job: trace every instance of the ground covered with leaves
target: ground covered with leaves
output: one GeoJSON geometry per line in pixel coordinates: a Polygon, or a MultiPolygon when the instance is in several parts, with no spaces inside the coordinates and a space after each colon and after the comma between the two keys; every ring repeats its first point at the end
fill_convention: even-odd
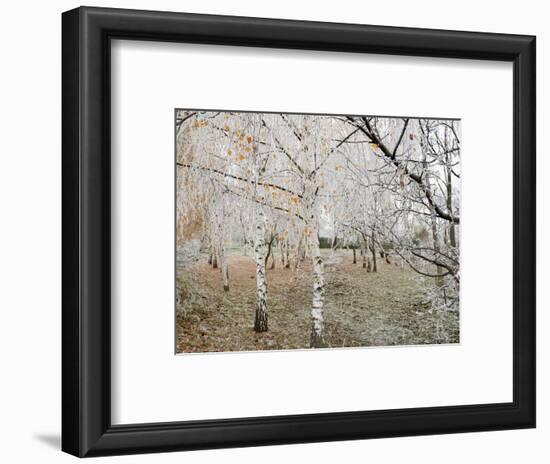
{"type": "MultiPolygon", "coordinates": [[[[193,265],[177,268],[177,293],[176,338],[177,352],[247,351],[253,350],[309,348],[311,295],[311,268],[305,261],[298,270],[278,268],[267,271],[268,287],[268,332],[256,333],[253,328],[256,300],[255,264],[251,256],[229,255],[230,290],[224,293],[220,269],[212,269],[205,256],[193,265]]],[[[326,286],[324,315],[325,319],[325,341],[328,347],[347,347],[459,343],[459,314],[455,311],[432,311],[429,291],[435,279],[421,276],[410,269],[379,261],[378,272],[369,273],[358,263],[354,265],[350,251],[324,251],[326,286]]]]}

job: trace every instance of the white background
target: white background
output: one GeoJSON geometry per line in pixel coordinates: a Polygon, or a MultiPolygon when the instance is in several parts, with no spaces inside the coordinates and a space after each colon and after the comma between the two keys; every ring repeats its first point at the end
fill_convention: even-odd
{"type": "Polygon", "coordinates": [[[512,249],[512,64],[508,63],[224,47],[118,41],[112,45],[113,177],[113,275],[112,328],[113,420],[115,424],[468,404],[512,402],[512,254],[501,251],[512,249]],[[461,285],[461,345],[193,355],[174,356],[174,107],[213,108],[351,114],[379,114],[462,118],[461,285]],[[495,234],[495,217],[499,217],[499,233],[495,234]],[[490,203],[491,215],[480,198],[490,203]],[[492,263],[490,274],[482,263],[492,263]],[[350,76],[356,76],[354,85],[349,85],[350,76]]]}
{"type": "MultiPolygon", "coordinates": [[[[2,223],[0,230],[1,283],[0,291],[2,376],[0,402],[2,437],[1,458],[7,462],[66,462],[74,458],[59,453],[60,413],[60,27],[60,12],[78,5],[74,1],[13,3],[3,8],[1,85],[0,188],[2,223]]],[[[460,463],[489,458],[497,463],[546,462],[548,451],[547,437],[550,431],[549,372],[550,344],[545,329],[550,323],[550,317],[544,309],[549,303],[545,290],[548,273],[541,265],[550,258],[548,245],[540,239],[547,234],[548,188],[544,188],[544,129],[549,130],[542,113],[549,108],[548,96],[542,92],[542,84],[550,55],[544,44],[549,37],[543,3],[534,1],[482,3],[468,0],[444,6],[438,1],[408,2],[399,0],[375,4],[346,1],[320,3],[284,1],[264,3],[240,0],[229,2],[209,0],[180,2],[172,1],[88,2],[93,5],[158,9],[393,25],[538,34],[538,236],[539,273],[538,278],[538,363],[539,369],[538,428],[533,430],[468,434],[259,448],[106,458],[104,462],[218,462],[254,462],[309,461],[384,462],[460,463]]]]}

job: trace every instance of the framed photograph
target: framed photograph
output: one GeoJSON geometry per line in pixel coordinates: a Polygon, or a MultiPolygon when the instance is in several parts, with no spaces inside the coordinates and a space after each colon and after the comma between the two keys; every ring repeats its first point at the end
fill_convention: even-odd
{"type": "Polygon", "coordinates": [[[512,35],[83,7],[63,13],[63,131],[62,450],[80,457],[106,455],[526,428],[535,427],[535,37],[512,35]]]}

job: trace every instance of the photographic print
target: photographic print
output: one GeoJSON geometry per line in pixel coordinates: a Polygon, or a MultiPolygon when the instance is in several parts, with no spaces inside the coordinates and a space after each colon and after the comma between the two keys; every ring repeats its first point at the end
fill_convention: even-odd
{"type": "Polygon", "coordinates": [[[324,348],[454,344],[460,341],[460,230],[461,120],[412,117],[299,114],[177,109],[175,113],[176,175],[176,283],[175,306],[176,353],[221,352],[324,348]]]}

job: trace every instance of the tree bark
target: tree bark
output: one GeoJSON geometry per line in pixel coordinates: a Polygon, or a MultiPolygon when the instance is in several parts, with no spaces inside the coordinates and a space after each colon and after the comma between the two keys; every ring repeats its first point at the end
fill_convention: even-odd
{"type": "Polygon", "coordinates": [[[306,216],[307,220],[306,226],[308,230],[306,236],[308,241],[312,262],[313,289],[313,293],[311,313],[311,327],[310,346],[313,348],[320,348],[325,346],[324,333],[324,300],[325,290],[324,267],[321,251],[319,238],[320,220],[320,214],[318,202],[316,196],[317,188],[315,176],[306,190],[309,203],[306,216]]]}
{"type": "Polygon", "coordinates": [[[284,239],[283,241],[282,239],[278,241],[279,253],[280,251],[281,267],[283,268],[285,267],[285,263],[284,244],[284,239]]]}
{"type": "Polygon", "coordinates": [[[227,259],[225,255],[225,251],[222,247],[221,253],[220,251],[221,265],[223,280],[223,285],[224,291],[229,291],[229,275],[227,259]]]}
{"type": "Polygon", "coordinates": [[[290,244],[288,239],[286,239],[285,242],[285,251],[286,261],[284,266],[286,269],[290,268],[290,244]]]}
{"type": "Polygon", "coordinates": [[[377,272],[377,259],[376,254],[375,239],[375,235],[373,230],[371,233],[371,241],[370,245],[372,256],[372,272],[377,272]]]}
{"type": "Polygon", "coordinates": [[[265,229],[266,219],[262,207],[259,203],[259,197],[258,186],[266,166],[261,167],[261,161],[256,140],[258,134],[257,127],[252,123],[252,135],[254,142],[253,146],[254,168],[254,196],[255,202],[254,219],[255,223],[254,246],[254,250],[256,266],[257,301],[255,315],[254,330],[257,332],[266,332],[268,328],[267,299],[267,293],[268,289],[266,271],[266,256],[265,229]]]}
{"type": "Polygon", "coordinates": [[[314,231],[312,239],[312,254],[313,276],[313,295],[311,315],[311,335],[310,346],[313,348],[319,348],[325,346],[324,335],[324,318],[323,314],[324,304],[325,282],[324,277],[324,267],[319,244],[318,231],[318,225],[314,231]]]}
{"type": "Polygon", "coordinates": [[[272,233],[271,231],[269,240],[267,243],[267,250],[265,258],[265,265],[267,266],[270,257],[273,259],[271,269],[275,268],[274,267],[274,256],[273,243],[275,239],[276,235],[272,233]]]}
{"type": "MultiPolygon", "coordinates": [[[[432,216],[432,229],[433,247],[436,254],[436,260],[440,259],[439,252],[440,254],[440,249],[439,238],[435,216],[432,216]]],[[[440,288],[443,284],[443,276],[442,278],[443,271],[443,267],[436,265],[436,272],[438,277],[436,277],[436,285],[440,288]]]]}
{"type": "Polygon", "coordinates": [[[265,218],[261,206],[256,205],[256,230],[254,244],[256,267],[257,299],[254,328],[255,332],[264,332],[268,330],[267,305],[267,284],[265,266],[265,224],[265,218]]]}
{"type": "Polygon", "coordinates": [[[304,241],[302,237],[300,237],[296,249],[295,258],[295,262],[294,266],[295,270],[298,270],[301,262],[302,262],[304,258],[303,243],[304,241]]]}
{"type": "MultiPolygon", "coordinates": [[[[447,155],[447,165],[446,169],[447,183],[447,207],[448,211],[452,214],[453,209],[452,200],[452,174],[451,169],[449,165],[449,155],[447,155]]],[[[456,237],[455,226],[454,222],[449,222],[449,234],[450,244],[452,247],[456,247],[456,237]]]]}

